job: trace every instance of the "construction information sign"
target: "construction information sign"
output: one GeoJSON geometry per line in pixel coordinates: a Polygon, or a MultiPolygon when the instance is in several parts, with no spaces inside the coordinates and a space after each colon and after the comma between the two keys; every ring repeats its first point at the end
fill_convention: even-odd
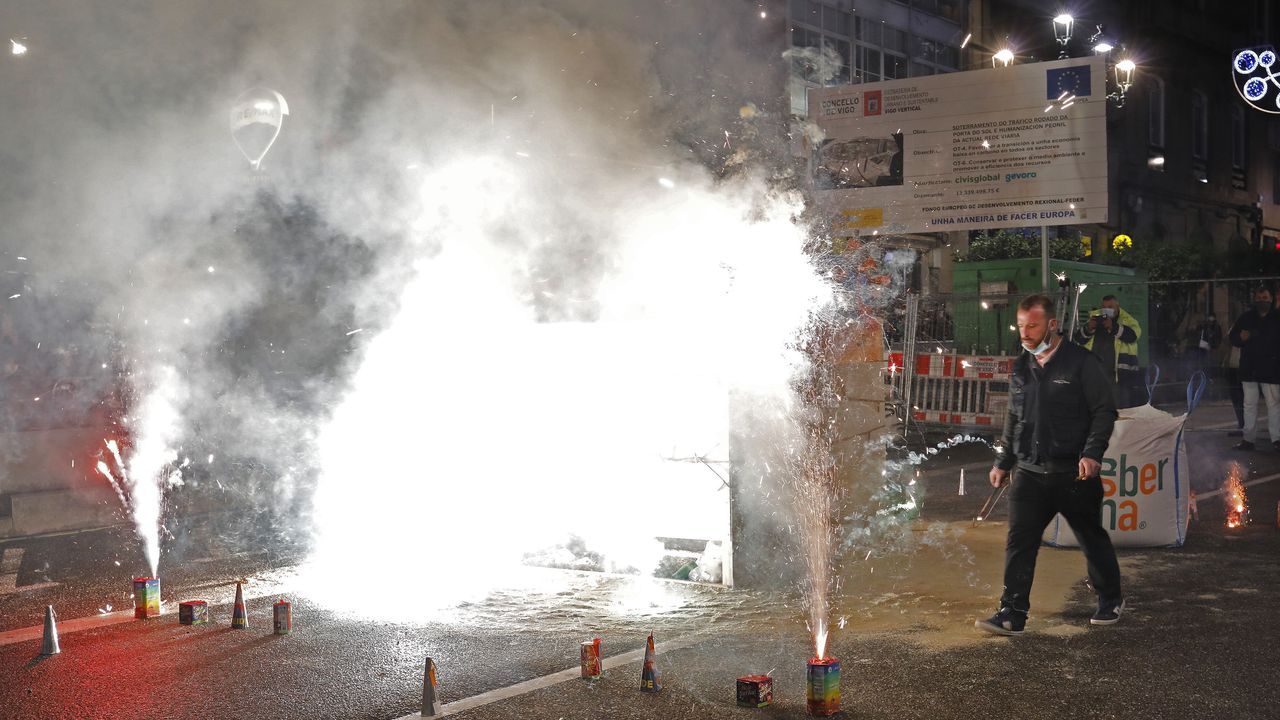
{"type": "Polygon", "coordinates": [[[809,111],[822,139],[810,143],[812,179],[820,207],[830,214],[836,235],[847,236],[1097,223],[1107,222],[1106,71],[1101,56],[810,90],[809,111]]]}

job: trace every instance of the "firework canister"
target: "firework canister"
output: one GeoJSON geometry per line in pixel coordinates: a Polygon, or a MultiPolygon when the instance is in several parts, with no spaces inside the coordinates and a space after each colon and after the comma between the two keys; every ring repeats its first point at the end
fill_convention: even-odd
{"type": "Polygon", "coordinates": [[[840,664],[837,658],[813,658],[808,662],[806,682],[808,711],[813,716],[830,716],[840,711],[840,664]]]}
{"type": "Polygon", "coordinates": [[[292,624],[291,603],[282,599],[276,602],[273,606],[273,618],[274,634],[279,635],[286,635],[291,633],[292,624]]]}
{"type": "Polygon", "coordinates": [[[737,705],[751,707],[763,707],[772,704],[772,678],[767,675],[751,675],[738,678],[736,689],[737,705]]]}
{"type": "Polygon", "coordinates": [[[601,650],[601,638],[596,638],[591,641],[582,642],[580,658],[581,664],[581,678],[596,679],[601,677],[602,673],[601,650]]]}
{"type": "Polygon", "coordinates": [[[181,625],[200,625],[208,623],[208,602],[201,600],[181,602],[179,606],[179,620],[181,625]]]}
{"type": "Polygon", "coordinates": [[[158,578],[142,577],[133,579],[133,589],[135,604],[135,618],[141,619],[160,616],[160,584],[158,578]]]}
{"type": "Polygon", "coordinates": [[[244,600],[242,582],[237,580],[236,587],[236,591],[233,606],[233,612],[231,626],[234,629],[243,629],[247,628],[247,607],[244,600]]]}
{"type": "Polygon", "coordinates": [[[660,678],[656,665],[655,657],[656,653],[654,637],[651,633],[647,638],[645,655],[643,660],[640,687],[641,692],[659,692],[661,688],[660,678]]]}

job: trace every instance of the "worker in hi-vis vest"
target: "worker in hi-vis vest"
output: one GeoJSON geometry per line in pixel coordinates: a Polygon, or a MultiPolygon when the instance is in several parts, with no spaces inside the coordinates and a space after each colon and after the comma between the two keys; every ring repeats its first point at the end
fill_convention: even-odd
{"type": "Polygon", "coordinates": [[[1113,379],[1113,388],[1117,407],[1126,408],[1145,404],[1147,400],[1141,381],[1137,342],[1142,330],[1136,319],[1122,308],[1114,295],[1108,295],[1103,298],[1100,308],[1092,312],[1086,324],[1078,329],[1076,341],[1099,357],[1108,376],[1113,379]]]}

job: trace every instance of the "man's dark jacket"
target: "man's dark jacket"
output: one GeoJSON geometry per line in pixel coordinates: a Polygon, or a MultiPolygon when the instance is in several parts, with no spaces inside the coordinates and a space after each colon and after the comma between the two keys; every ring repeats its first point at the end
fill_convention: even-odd
{"type": "Polygon", "coordinates": [[[1230,341],[1232,345],[1241,348],[1239,372],[1240,381],[1274,384],[1280,383],[1280,310],[1273,309],[1265,316],[1260,315],[1255,309],[1250,309],[1238,317],[1230,332],[1230,341]],[[1250,338],[1246,341],[1241,339],[1241,331],[1250,331],[1250,338]]]}
{"type": "Polygon", "coordinates": [[[1100,461],[1107,448],[1117,415],[1111,384],[1097,356],[1077,345],[1063,340],[1045,367],[1041,368],[1030,352],[1024,352],[1014,361],[1010,379],[1009,405],[996,466],[1010,471],[1016,465],[1039,472],[1075,472],[1082,456],[1100,461]]]}

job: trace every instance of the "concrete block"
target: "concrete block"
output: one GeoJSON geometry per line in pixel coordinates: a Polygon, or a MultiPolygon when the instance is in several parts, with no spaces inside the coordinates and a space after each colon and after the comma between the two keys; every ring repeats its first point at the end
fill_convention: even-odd
{"type": "Polygon", "coordinates": [[[13,536],[24,536],[53,532],[114,525],[123,522],[127,519],[114,492],[108,488],[88,488],[80,490],[64,490],[14,494],[12,498],[12,514],[13,536]]]}

